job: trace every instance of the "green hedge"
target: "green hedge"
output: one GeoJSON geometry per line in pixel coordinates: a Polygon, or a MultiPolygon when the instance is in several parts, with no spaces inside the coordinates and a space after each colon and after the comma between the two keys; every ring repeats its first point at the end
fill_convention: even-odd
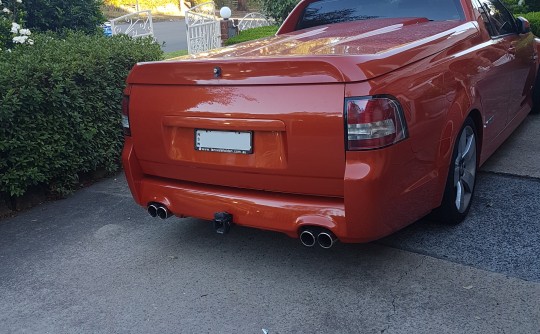
{"type": "Polygon", "coordinates": [[[503,0],[503,2],[507,8],[511,10],[514,13],[525,12],[527,12],[532,9],[529,9],[527,3],[526,5],[523,1],[517,0],[503,0]]]}
{"type": "Polygon", "coordinates": [[[88,33],[93,33],[100,32],[99,27],[105,20],[100,8],[101,0],[23,0],[22,4],[26,10],[25,27],[30,29],[34,32],[40,31],[44,32],[49,31],[59,32],[67,29],[72,30],[79,30],[88,33]]]}
{"type": "Polygon", "coordinates": [[[540,12],[529,12],[531,13],[522,14],[518,14],[515,16],[522,16],[526,18],[530,22],[532,31],[535,35],[540,37],[540,12]]]}
{"type": "Polygon", "coordinates": [[[69,33],[61,39],[48,35],[32,35],[35,40],[34,46],[19,46],[11,52],[0,52],[0,172],[0,195],[21,196],[33,185],[47,185],[53,192],[68,193],[76,183],[78,174],[104,168],[108,171],[117,171],[123,139],[121,133],[121,102],[125,79],[129,71],[137,61],[159,60],[163,56],[159,45],[149,39],[134,39],[124,36],[109,38],[98,35],[91,36],[80,33],[69,33]]]}
{"type": "Polygon", "coordinates": [[[294,8],[301,0],[260,0],[263,12],[268,16],[274,19],[279,26],[287,17],[294,8]]]}

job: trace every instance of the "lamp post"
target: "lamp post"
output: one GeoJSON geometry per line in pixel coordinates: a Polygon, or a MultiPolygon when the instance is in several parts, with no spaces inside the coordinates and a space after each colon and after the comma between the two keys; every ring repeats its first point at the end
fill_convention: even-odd
{"type": "Polygon", "coordinates": [[[231,9],[228,7],[222,7],[220,10],[220,15],[224,20],[228,20],[231,17],[232,13],[231,9]]]}
{"type": "Polygon", "coordinates": [[[233,21],[229,19],[232,15],[232,10],[228,7],[222,7],[220,10],[220,15],[223,19],[220,23],[222,44],[225,40],[226,40],[237,35],[237,31],[233,21]]]}

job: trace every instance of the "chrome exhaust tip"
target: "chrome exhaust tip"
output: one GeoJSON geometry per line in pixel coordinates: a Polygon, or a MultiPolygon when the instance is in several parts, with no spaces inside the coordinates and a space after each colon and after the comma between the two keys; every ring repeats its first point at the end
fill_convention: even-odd
{"type": "Polygon", "coordinates": [[[329,232],[322,232],[318,234],[317,239],[319,246],[325,249],[328,249],[332,247],[338,240],[337,238],[332,232],[328,231],[329,232]]]}
{"type": "Polygon", "coordinates": [[[314,246],[316,242],[316,238],[313,232],[309,230],[304,230],[300,235],[300,240],[303,245],[307,247],[312,247],[314,246]]]}
{"type": "Polygon", "coordinates": [[[157,217],[157,215],[158,207],[156,205],[152,204],[147,207],[147,211],[150,215],[152,217],[157,217]]]}
{"type": "Polygon", "coordinates": [[[161,207],[157,208],[157,212],[156,213],[159,218],[164,220],[172,216],[171,212],[165,207],[163,206],[159,206],[161,207]]]}

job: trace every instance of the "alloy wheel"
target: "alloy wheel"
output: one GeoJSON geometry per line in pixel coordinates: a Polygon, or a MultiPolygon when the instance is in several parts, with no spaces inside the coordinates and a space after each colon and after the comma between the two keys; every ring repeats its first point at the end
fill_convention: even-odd
{"type": "Polygon", "coordinates": [[[458,144],[458,150],[454,165],[454,184],[456,191],[455,205],[459,213],[464,213],[467,209],[471,201],[475,183],[477,164],[476,140],[474,131],[470,126],[466,126],[462,132],[458,144]]]}

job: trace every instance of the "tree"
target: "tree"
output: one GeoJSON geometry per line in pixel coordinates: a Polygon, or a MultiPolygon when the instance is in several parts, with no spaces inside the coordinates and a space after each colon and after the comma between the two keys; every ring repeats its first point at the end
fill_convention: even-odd
{"type": "Polygon", "coordinates": [[[58,32],[67,29],[78,30],[87,33],[94,33],[99,31],[99,25],[105,21],[100,7],[102,3],[101,0],[24,0],[23,4],[27,10],[26,25],[30,28],[39,31],[51,31],[58,32]]]}
{"type": "Polygon", "coordinates": [[[248,9],[247,4],[247,0],[238,0],[237,10],[240,11],[247,11],[248,9]]]}
{"type": "MultiPolygon", "coordinates": [[[[519,0],[503,0],[506,6],[507,7],[514,13],[523,13],[528,12],[528,3],[525,2],[527,1],[519,0]]],[[[527,2],[536,2],[531,0],[530,0],[527,2]]]]}
{"type": "Polygon", "coordinates": [[[526,0],[525,2],[527,5],[530,11],[536,12],[540,12],[540,1],[538,0],[526,0]]]}
{"type": "Polygon", "coordinates": [[[298,3],[301,0],[261,0],[261,4],[263,9],[263,12],[267,15],[271,17],[279,24],[281,24],[298,3]]]}

